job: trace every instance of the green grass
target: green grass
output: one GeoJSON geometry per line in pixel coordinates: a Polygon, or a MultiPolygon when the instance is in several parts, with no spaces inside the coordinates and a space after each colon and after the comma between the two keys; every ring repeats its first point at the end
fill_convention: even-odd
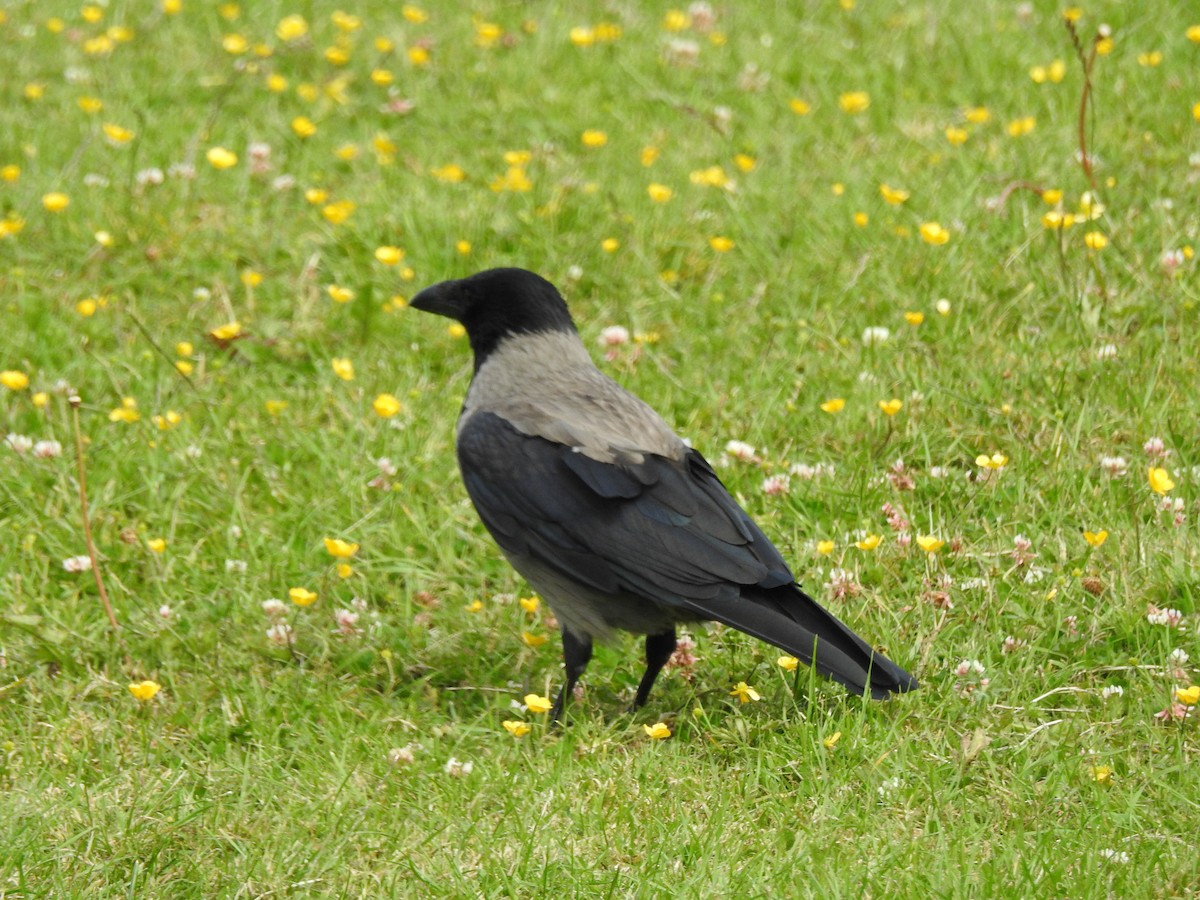
{"type": "Polygon", "coordinates": [[[235,20],[197,0],[166,16],[158,3],[111,1],[94,24],[74,4],[9,2],[0,32],[0,164],[20,167],[0,188],[0,215],[24,226],[0,240],[0,369],[27,374],[27,390],[0,389],[0,432],[62,442],[61,458],[0,452],[0,897],[215,896],[1196,896],[1197,722],[1155,719],[1198,676],[1171,651],[1198,659],[1197,275],[1190,253],[1172,273],[1161,259],[1198,241],[1200,53],[1177,3],[1088,4],[1078,30],[1086,47],[1105,21],[1115,45],[1095,62],[1088,138],[1103,215],[1059,232],[1043,228],[1044,190],[1060,189],[1068,212],[1092,186],[1076,159],[1083,72],[1054,3],[867,3],[719,3],[715,31],[665,31],[666,5],[629,2],[427,4],[427,22],[406,21],[397,3],[347,1],[346,66],[328,63],[337,4],[244,3],[235,20]],[[666,673],[644,712],[627,715],[642,651],[630,638],[599,650],[560,734],[519,706],[526,693],[553,694],[561,680],[558,641],[545,606],[531,616],[509,597],[529,593],[487,538],[460,485],[452,449],[454,420],[471,372],[467,343],[401,302],[423,285],[496,265],[531,267],[560,284],[601,367],[646,399],[713,461],[731,439],[754,444],[760,463],[731,463],[721,474],[819,598],[923,681],[921,691],[889,703],[865,703],[822,681],[781,671],[775,650],[727,629],[696,629],[696,666],[666,673]],[[79,391],[95,543],[121,630],[110,634],[92,575],[64,571],[62,560],[85,553],[64,383],[79,391]],[[319,593],[313,606],[288,608],[293,650],[270,642],[262,602],[302,585],[319,593]],[[1183,520],[1158,510],[1143,442],[1161,438],[1183,520]],[[933,556],[901,544],[881,511],[886,502],[946,545],[933,556]],[[492,191],[509,151],[527,151],[528,191],[492,191]],[[800,463],[835,469],[770,496],[761,482],[800,463]],[[648,338],[604,362],[599,333],[611,324],[648,338]],[[349,578],[339,578],[323,537],[360,542],[349,578]],[[833,568],[852,570],[862,592],[836,601],[825,587],[833,568]],[[575,47],[572,27],[618,24],[618,39],[575,47]],[[288,13],[306,16],[310,36],[288,47],[274,29],[288,13]],[[965,695],[954,667],[978,659],[989,684],[965,695]],[[117,24],[133,31],[102,55],[84,43],[117,24]],[[263,58],[222,49],[231,33],[273,49],[263,58]],[[361,599],[358,634],[340,634],[333,616],[361,599]],[[247,336],[224,348],[208,332],[236,318],[247,336]],[[999,477],[978,480],[977,454],[1007,455],[999,477]],[[1147,621],[1150,606],[1182,610],[1179,630],[1147,621]],[[1065,61],[1062,82],[1034,83],[1028,69],[1065,61]],[[357,205],[343,224],[326,221],[321,206],[344,199],[357,205]],[[404,403],[396,417],[380,419],[371,402],[386,391],[404,403]],[[238,154],[237,166],[218,171],[205,158],[218,145],[238,154]],[[847,115],[837,98],[866,90],[870,108],[847,115]],[[736,190],[691,182],[720,165],[736,190]],[[137,401],[138,422],[109,421],[125,396],[137,401]],[[147,678],[163,688],[140,704],[126,687],[147,678]],[[744,679],[763,697],[743,706],[728,692],[744,679]],[[369,486],[382,456],[398,470],[383,488],[369,486]],[[885,476],[900,458],[914,484],[902,491],[885,476]],[[266,172],[252,171],[252,141],[270,146],[266,172]],[[407,251],[396,268],[374,260],[384,244],[407,251]],[[1124,456],[1128,474],[1106,478],[1101,457],[1124,456]],[[187,380],[175,371],[178,342],[192,343],[187,380]],[[1022,567],[1010,555],[1020,534],[1037,555],[1022,567]],[[919,237],[927,221],[950,230],[942,246],[919,237]],[[881,199],[881,183],[910,192],[899,207],[881,199]],[[1036,116],[1031,134],[1009,137],[1009,121],[1036,116]],[[504,31],[494,47],[476,46],[487,22],[504,31]],[[661,720],[674,734],[653,742],[641,727],[661,720]],[[352,359],[354,381],[335,376],[331,359],[352,359]],[[864,345],[866,327],[889,328],[885,344],[864,345]],[[461,184],[431,174],[452,163],[466,173],[461,184]],[[853,546],[865,532],[884,536],[874,553],[853,546]],[[301,140],[290,125],[303,114],[318,130],[301,140]],[[57,214],[41,204],[55,190],[71,199],[57,214]],[[502,721],[529,721],[530,734],[514,739],[502,721]],[[181,421],[161,431],[151,418],[171,409],[181,421]],[[605,146],[584,147],[585,129],[605,131],[605,146]],[[947,126],[969,129],[961,147],[946,141],[947,126]],[[649,183],[672,189],[668,203],[651,201],[649,183]],[[474,767],[459,778],[445,772],[452,757],[474,767]],[[991,119],[967,124],[963,110],[979,105],[991,119]],[[877,404],[895,396],[904,407],[889,419],[877,404]],[[104,122],[135,133],[114,146],[104,122]],[[1081,533],[1108,530],[1097,549],[1081,533]],[[355,292],[334,304],[330,284],[355,292]]]}

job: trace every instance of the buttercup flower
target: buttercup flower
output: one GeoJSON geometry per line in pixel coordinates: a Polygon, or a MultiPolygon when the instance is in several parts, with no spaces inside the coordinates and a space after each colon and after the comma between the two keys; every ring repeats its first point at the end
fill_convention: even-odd
{"type": "Polygon", "coordinates": [[[653,740],[663,740],[669,738],[672,733],[669,727],[664,722],[658,722],[652,726],[650,725],[643,725],[643,729],[647,736],[653,740]]]}
{"type": "Polygon", "coordinates": [[[385,418],[389,418],[394,416],[400,412],[402,408],[402,404],[394,395],[387,393],[381,393],[376,397],[372,403],[372,408],[378,417],[385,418]]]}
{"type": "Polygon", "coordinates": [[[311,605],[318,599],[318,594],[303,587],[294,587],[289,589],[288,594],[291,601],[298,606],[305,607],[311,605]]]}
{"type": "Polygon", "coordinates": [[[1148,481],[1151,489],[1157,493],[1164,495],[1172,490],[1175,486],[1166,469],[1158,467],[1150,467],[1148,470],[1148,481]]]}
{"type": "Polygon", "coordinates": [[[529,711],[540,714],[547,713],[552,708],[552,704],[548,697],[538,695],[530,693],[524,697],[524,704],[529,711]]]}
{"type": "Polygon", "coordinates": [[[340,539],[326,537],[323,540],[325,548],[330,555],[338,559],[346,559],[354,556],[360,548],[360,544],[345,541],[340,539]]]}
{"type": "Polygon", "coordinates": [[[836,414],[844,409],[846,401],[840,398],[832,398],[820,404],[819,408],[823,411],[830,414],[836,414]]]}
{"type": "Polygon", "coordinates": [[[506,720],[502,722],[503,728],[514,737],[519,738],[524,736],[531,731],[531,726],[525,722],[510,720],[506,720]]]}
{"type": "Polygon", "coordinates": [[[864,91],[856,91],[844,93],[839,96],[839,106],[843,112],[851,115],[860,113],[869,108],[870,102],[870,98],[868,93],[864,91]]]}
{"type": "Polygon", "coordinates": [[[129,684],[128,688],[131,694],[138,700],[142,702],[146,702],[152,700],[161,689],[161,685],[155,681],[149,680],[142,680],[144,681],[129,684]]]}
{"type": "Polygon", "coordinates": [[[740,703],[744,704],[761,700],[761,697],[758,692],[744,681],[739,681],[729,693],[733,696],[737,697],[740,703]]]}

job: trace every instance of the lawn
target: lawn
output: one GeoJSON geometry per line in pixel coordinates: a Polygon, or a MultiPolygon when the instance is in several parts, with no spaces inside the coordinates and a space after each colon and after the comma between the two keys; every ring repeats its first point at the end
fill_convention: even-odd
{"type": "Polygon", "coordinates": [[[0,7],[0,838],[0,897],[1197,896],[1200,816],[1200,440],[1197,246],[1200,236],[1200,11],[1169,0],[1062,7],[1052,3],[850,0],[669,5],[635,2],[330,3],[10,2],[0,7]],[[501,557],[466,499],[453,454],[454,421],[472,370],[462,331],[406,307],[421,286],[502,264],[534,269],[560,286],[600,367],[648,401],[711,462],[817,598],[923,682],[918,693],[867,703],[733,630],[701,626],[641,712],[626,713],[642,669],[640,641],[600,647],[560,731],[536,710],[563,680],[555,621],[501,557]]]}

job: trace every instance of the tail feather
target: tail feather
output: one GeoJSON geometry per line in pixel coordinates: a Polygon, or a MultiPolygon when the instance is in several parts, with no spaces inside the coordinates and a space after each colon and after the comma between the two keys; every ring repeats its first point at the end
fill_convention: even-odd
{"type": "Polygon", "coordinates": [[[917,680],[882,654],[875,651],[861,638],[793,583],[773,590],[749,589],[737,601],[694,605],[707,618],[718,621],[782,649],[816,668],[818,672],[846,686],[851,692],[861,696],[868,691],[873,699],[882,699],[891,694],[913,690],[919,686],[917,680]]]}

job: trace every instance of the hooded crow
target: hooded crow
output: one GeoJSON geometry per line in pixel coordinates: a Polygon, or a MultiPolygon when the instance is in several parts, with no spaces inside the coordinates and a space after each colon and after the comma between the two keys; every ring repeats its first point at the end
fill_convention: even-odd
{"type": "Polygon", "coordinates": [[[645,669],[632,708],[643,706],[658,674],[675,650],[678,623],[715,620],[767,642],[803,660],[857,694],[877,698],[917,688],[917,680],[867,644],[802,590],[781,555],[731,496],[703,455],[688,447],[651,408],[596,368],[579,336],[562,296],[550,282],[522,268],[499,268],[426,287],[411,300],[412,307],[448,317],[464,325],[474,354],[474,373],[457,426],[457,455],[466,489],[485,526],[515,569],[543,596],[561,624],[566,680],[551,713],[556,721],[591,657],[593,644],[618,629],[645,635],[645,669]]]}

